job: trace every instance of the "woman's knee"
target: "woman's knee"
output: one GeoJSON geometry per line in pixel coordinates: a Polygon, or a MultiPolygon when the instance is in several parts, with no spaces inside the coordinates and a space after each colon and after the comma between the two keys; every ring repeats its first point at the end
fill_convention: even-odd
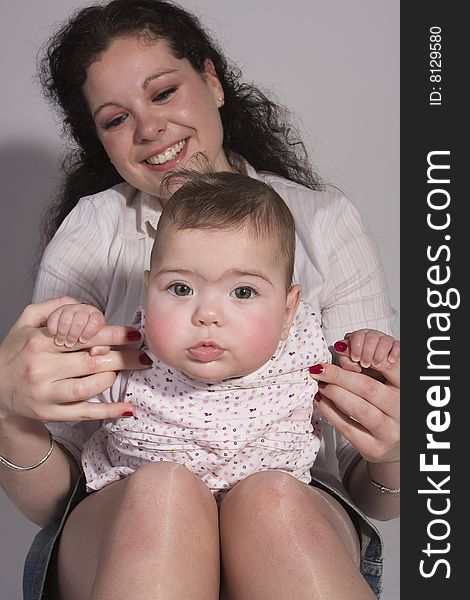
{"type": "Polygon", "coordinates": [[[216,502],[205,484],[182,465],[169,462],[162,462],[155,465],[151,464],[141,467],[129,477],[107,539],[118,546],[122,555],[129,556],[129,560],[141,559],[154,561],[163,551],[169,555],[185,551],[192,555],[200,551],[194,544],[194,540],[204,538],[207,542],[204,552],[218,555],[219,548],[218,541],[218,512],[216,502]],[[169,551],[168,544],[172,547],[169,551]]]}
{"type": "Polygon", "coordinates": [[[115,568],[126,560],[128,567],[137,564],[141,566],[154,562],[164,553],[168,556],[177,551],[194,556],[199,550],[194,541],[203,538],[208,541],[203,547],[204,552],[218,557],[218,516],[216,502],[203,483],[184,467],[178,464],[167,462],[142,467],[131,475],[87,496],[73,511],[66,522],[59,547],[58,566],[58,580],[62,592],[58,597],[74,599],[88,597],[96,574],[104,563],[115,568]]]}
{"type": "Polygon", "coordinates": [[[222,540],[236,539],[257,534],[263,532],[271,532],[276,538],[294,534],[297,529],[300,536],[305,520],[306,499],[305,497],[306,485],[300,482],[290,475],[280,471],[267,471],[254,474],[237,484],[227,495],[222,504],[220,511],[220,525],[222,540]]]}
{"type": "Polygon", "coordinates": [[[123,492],[121,505],[123,510],[131,510],[147,516],[153,512],[169,509],[174,514],[188,510],[194,512],[199,510],[211,512],[217,508],[213,497],[205,484],[184,466],[175,462],[163,461],[155,464],[144,465],[127,478],[125,487],[123,492]]]}
{"type": "Polygon", "coordinates": [[[225,530],[238,531],[241,537],[251,531],[254,535],[262,530],[264,536],[270,532],[278,538],[287,540],[294,537],[297,544],[315,548],[340,542],[357,563],[359,554],[359,545],[354,526],[343,507],[335,500],[323,492],[298,480],[289,474],[279,471],[268,471],[254,474],[241,482],[230,492],[222,503],[220,519],[221,535],[225,530]]]}
{"type": "Polygon", "coordinates": [[[251,475],[236,485],[227,495],[222,505],[222,511],[240,512],[240,514],[252,514],[259,518],[266,514],[269,518],[275,513],[296,510],[297,506],[305,501],[305,485],[287,473],[280,471],[265,471],[251,475]]]}
{"type": "Polygon", "coordinates": [[[177,542],[185,532],[198,532],[205,535],[218,532],[218,517],[217,506],[213,497],[205,485],[186,468],[176,463],[167,461],[143,466],[124,479],[95,493],[97,502],[108,506],[106,519],[107,523],[103,532],[103,539],[118,540],[122,551],[128,551],[140,556],[141,552],[151,554],[160,547],[163,534],[177,542]]]}

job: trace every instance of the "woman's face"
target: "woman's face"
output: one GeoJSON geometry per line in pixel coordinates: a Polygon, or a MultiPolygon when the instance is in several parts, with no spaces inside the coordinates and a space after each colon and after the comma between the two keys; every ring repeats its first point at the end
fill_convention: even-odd
{"type": "Polygon", "coordinates": [[[223,91],[211,62],[207,61],[205,70],[202,74],[195,71],[188,60],[175,58],[164,40],[148,43],[142,37],[115,38],[109,46],[88,69],[83,91],[96,125],[98,135],[112,163],[123,178],[133,186],[152,195],[159,195],[161,181],[168,171],[192,166],[190,160],[195,153],[205,152],[215,170],[232,170],[222,149],[223,129],[219,113],[223,91]]]}

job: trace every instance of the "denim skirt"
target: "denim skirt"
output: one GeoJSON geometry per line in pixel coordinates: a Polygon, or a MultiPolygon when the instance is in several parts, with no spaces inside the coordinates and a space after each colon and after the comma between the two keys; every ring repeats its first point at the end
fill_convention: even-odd
{"type": "MultiPolygon", "coordinates": [[[[382,590],[382,576],[383,568],[382,547],[383,543],[379,531],[353,503],[339,481],[332,477],[325,471],[313,467],[311,485],[327,492],[342,504],[349,515],[357,531],[359,537],[361,553],[361,572],[378,599],[382,590]]],[[[83,473],[77,483],[62,517],[41,530],[36,534],[25,560],[23,576],[23,600],[56,600],[48,591],[48,573],[50,564],[62,530],[68,516],[78,503],[86,497],[85,479],[83,473]]]]}

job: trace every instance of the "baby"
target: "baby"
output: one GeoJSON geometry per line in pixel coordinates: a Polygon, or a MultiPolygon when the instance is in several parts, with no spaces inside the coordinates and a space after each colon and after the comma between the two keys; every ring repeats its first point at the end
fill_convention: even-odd
{"type": "MultiPolygon", "coordinates": [[[[218,499],[241,479],[259,470],[280,469],[307,483],[321,442],[321,425],[313,400],[319,386],[309,375],[308,366],[331,360],[317,317],[300,297],[300,286],[292,284],[295,247],[295,228],[291,212],[276,192],[266,184],[242,175],[227,173],[177,175],[183,183],[165,205],[159,221],[150,262],[150,270],[145,272],[146,304],[135,317],[148,346],[143,347],[155,363],[149,371],[121,372],[113,386],[96,400],[106,402],[131,401],[135,406],[134,419],[107,420],[85,445],[82,457],[88,490],[96,490],[150,462],[169,461],[182,463],[208,485],[218,499]]],[[[50,315],[47,327],[58,343],[73,347],[77,341],[88,341],[105,322],[99,310],[79,304],[63,307],[50,315]]],[[[348,345],[355,348],[355,340],[366,340],[368,366],[394,352],[392,338],[371,332],[376,341],[371,355],[370,332],[349,335],[348,345]]]]}

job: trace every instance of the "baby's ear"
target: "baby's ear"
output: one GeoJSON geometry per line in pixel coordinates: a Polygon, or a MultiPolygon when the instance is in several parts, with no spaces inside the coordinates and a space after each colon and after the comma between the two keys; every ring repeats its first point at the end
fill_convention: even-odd
{"type": "Polygon", "coordinates": [[[286,301],[283,327],[282,327],[280,339],[285,340],[288,336],[290,328],[300,301],[300,297],[301,289],[299,285],[295,283],[289,290],[286,297],[286,301]]]}

